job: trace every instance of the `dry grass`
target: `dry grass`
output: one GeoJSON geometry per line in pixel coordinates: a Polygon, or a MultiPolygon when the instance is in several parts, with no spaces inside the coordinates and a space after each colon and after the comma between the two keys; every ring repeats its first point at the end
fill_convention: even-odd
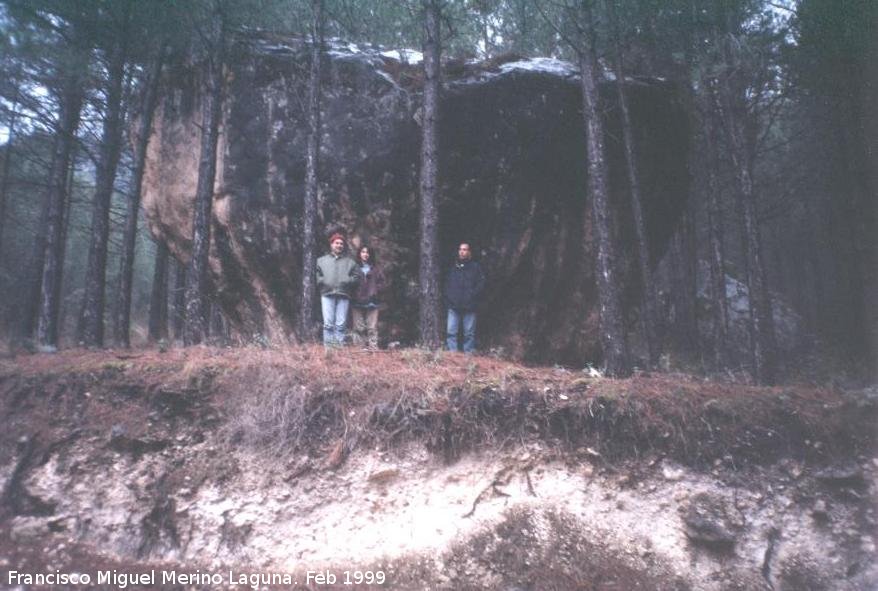
{"type": "Polygon", "coordinates": [[[448,462],[467,450],[486,446],[507,447],[538,439],[568,453],[589,448],[608,460],[663,453],[691,465],[704,465],[728,455],[739,463],[768,461],[783,456],[830,458],[874,445],[874,406],[860,407],[841,391],[803,386],[767,388],[699,380],[680,374],[643,375],[623,380],[588,377],[585,373],[555,368],[531,368],[492,358],[411,349],[371,353],[354,350],[326,351],[319,347],[217,349],[197,347],[167,351],[143,350],[122,353],[70,351],[55,355],[33,355],[0,362],[0,386],[7,404],[12,404],[26,383],[46,391],[97,389],[116,392],[128,389],[141,395],[123,396],[125,410],[120,413],[117,395],[112,405],[91,405],[88,416],[105,423],[145,415],[137,406],[195,405],[194,415],[214,412],[221,417],[215,426],[226,445],[250,447],[277,457],[300,453],[324,458],[324,465],[333,467],[361,445],[390,447],[418,439],[448,462]]]}

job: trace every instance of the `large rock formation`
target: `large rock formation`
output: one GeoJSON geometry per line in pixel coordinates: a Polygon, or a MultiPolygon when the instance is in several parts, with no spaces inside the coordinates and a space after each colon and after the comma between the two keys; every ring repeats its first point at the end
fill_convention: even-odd
{"type": "MultiPolygon", "coordinates": [[[[440,250],[449,263],[458,240],[472,241],[490,275],[480,327],[480,343],[532,361],[582,361],[598,358],[596,297],[591,256],[584,256],[586,197],[584,130],[577,72],[567,63],[544,59],[446,64],[440,128],[441,193],[440,250]]],[[[301,212],[304,191],[308,46],[297,39],[254,35],[238,41],[228,67],[214,206],[211,268],[225,313],[240,334],[289,339],[299,301],[301,212]]],[[[420,127],[420,67],[398,59],[398,54],[334,43],[325,60],[319,230],[326,235],[339,228],[347,232],[354,242],[374,245],[392,280],[381,330],[387,339],[411,342],[416,339],[418,223],[417,186],[420,127]]],[[[202,74],[198,66],[178,67],[168,74],[150,148],[143,203],[151,229],[183,261],[188,259],[197,168],[202,74]]],[[[654,252],[661,253],[686,195],[687,118],[675,89],[663,81],[628,81],[645,192],[648,229],[654,252]]],[[[605,82],[611,174],[619,230],[625,242],[633,242],[612,85],[605,82]]]]}

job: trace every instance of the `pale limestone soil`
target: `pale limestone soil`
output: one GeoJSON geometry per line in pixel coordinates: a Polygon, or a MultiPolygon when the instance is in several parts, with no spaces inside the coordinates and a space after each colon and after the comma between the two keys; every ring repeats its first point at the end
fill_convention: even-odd
{"type": "Polygon", "coordinates": [[[53,458],[28,475],[26,491],[56,506],[53,516],[18,516],[11,520],[13,534],[24,543],[51,539],[50,530],[61,531],[117,560],[136,563],[148,560],[219,569],[231,564],[245,568],[294,572],[315,569],[387,569],[403,587],[440,586],[459,588],[464,581],[479,588],[500,588],[517,574],[491,567],[502,556],[484,546],[525,545],[522,572],[527,579],[528,559],[538,566],[552,547],[572,546],[571,563],[595,545],[624,567],[668,583],[695,589],[764,588],[769,581],[779,589],[793,589],[787,581],[806,580],[829,589],[869,589],[878,579],[874,558],[874,509],[863,506],[874,499],[876,467],[867,468],[868,486],[861,501],[841,490],[817,487],[805,468],[791,464],[762,471],[760,481],[746,482],[719,466],[715,473],[700,474],[658,458],[645,463],[641,470],[607,466],[596,456],[579,462],[563,461],[539,445],[516,453],[472,454],[446,466],[418,448],[357,454],[337,471],[313,470],[292,478],[287,462],[246,454],[237,458],[243,469],[229,480],[179,488],[162,497],[159,482],[171,463],[195,462],[209,452],[209,442],[134,459],[121,454],[110,464],[96,465],[90,445],[80,443],[64,458],[53,458]],[[689,539],[682,516],[693,503],[706,498],[719,509],[720,519],[736,537],[730,552],[713,551],[689,539]],[[164,529],[146,516],[158,506],[167,511],[164,529]],[[826,519],[814,517],[825,509],[826,519]]]}

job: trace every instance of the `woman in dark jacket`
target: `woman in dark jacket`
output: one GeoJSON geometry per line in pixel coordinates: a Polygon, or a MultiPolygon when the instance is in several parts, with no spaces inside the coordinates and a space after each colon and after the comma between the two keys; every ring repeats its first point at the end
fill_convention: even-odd
{"type": "Polygon", "coordinates": [[[377,332],[378,320],[378,313],[381,306],[380,295],[385,285],[385,278],[382,270],[376,261],[373,251],[369,246],[363,245],[358,249],[356,259],[362,278],[358,285],[352,300],[352,312],[355,343],[373,350],[378,349],[378,336],[377,332]]]}

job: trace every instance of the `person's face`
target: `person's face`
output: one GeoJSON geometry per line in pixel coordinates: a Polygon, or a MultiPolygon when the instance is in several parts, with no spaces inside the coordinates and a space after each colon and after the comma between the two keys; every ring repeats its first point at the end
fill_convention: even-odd
{"type": "Polygon", "coordinates": [[[370,253],[368,249],[369,248],[363,248],[360,252],[360,258],[363,263],[368,263],[370,258],[370,253]]]}
{"type": "Polygon", "coordinates": [[[344,249],[344,242],[341,238],[337,238],[331,242],[331,250],[333,254],[338,255],[342,253],[344,249]]]}
{"type": "Polygon", "coordinates": [[[471,254],[470,245],[465,243],[459,244],[458,252],[458,256],[460,260],[465,261],[471,259],[471,254]]]}

